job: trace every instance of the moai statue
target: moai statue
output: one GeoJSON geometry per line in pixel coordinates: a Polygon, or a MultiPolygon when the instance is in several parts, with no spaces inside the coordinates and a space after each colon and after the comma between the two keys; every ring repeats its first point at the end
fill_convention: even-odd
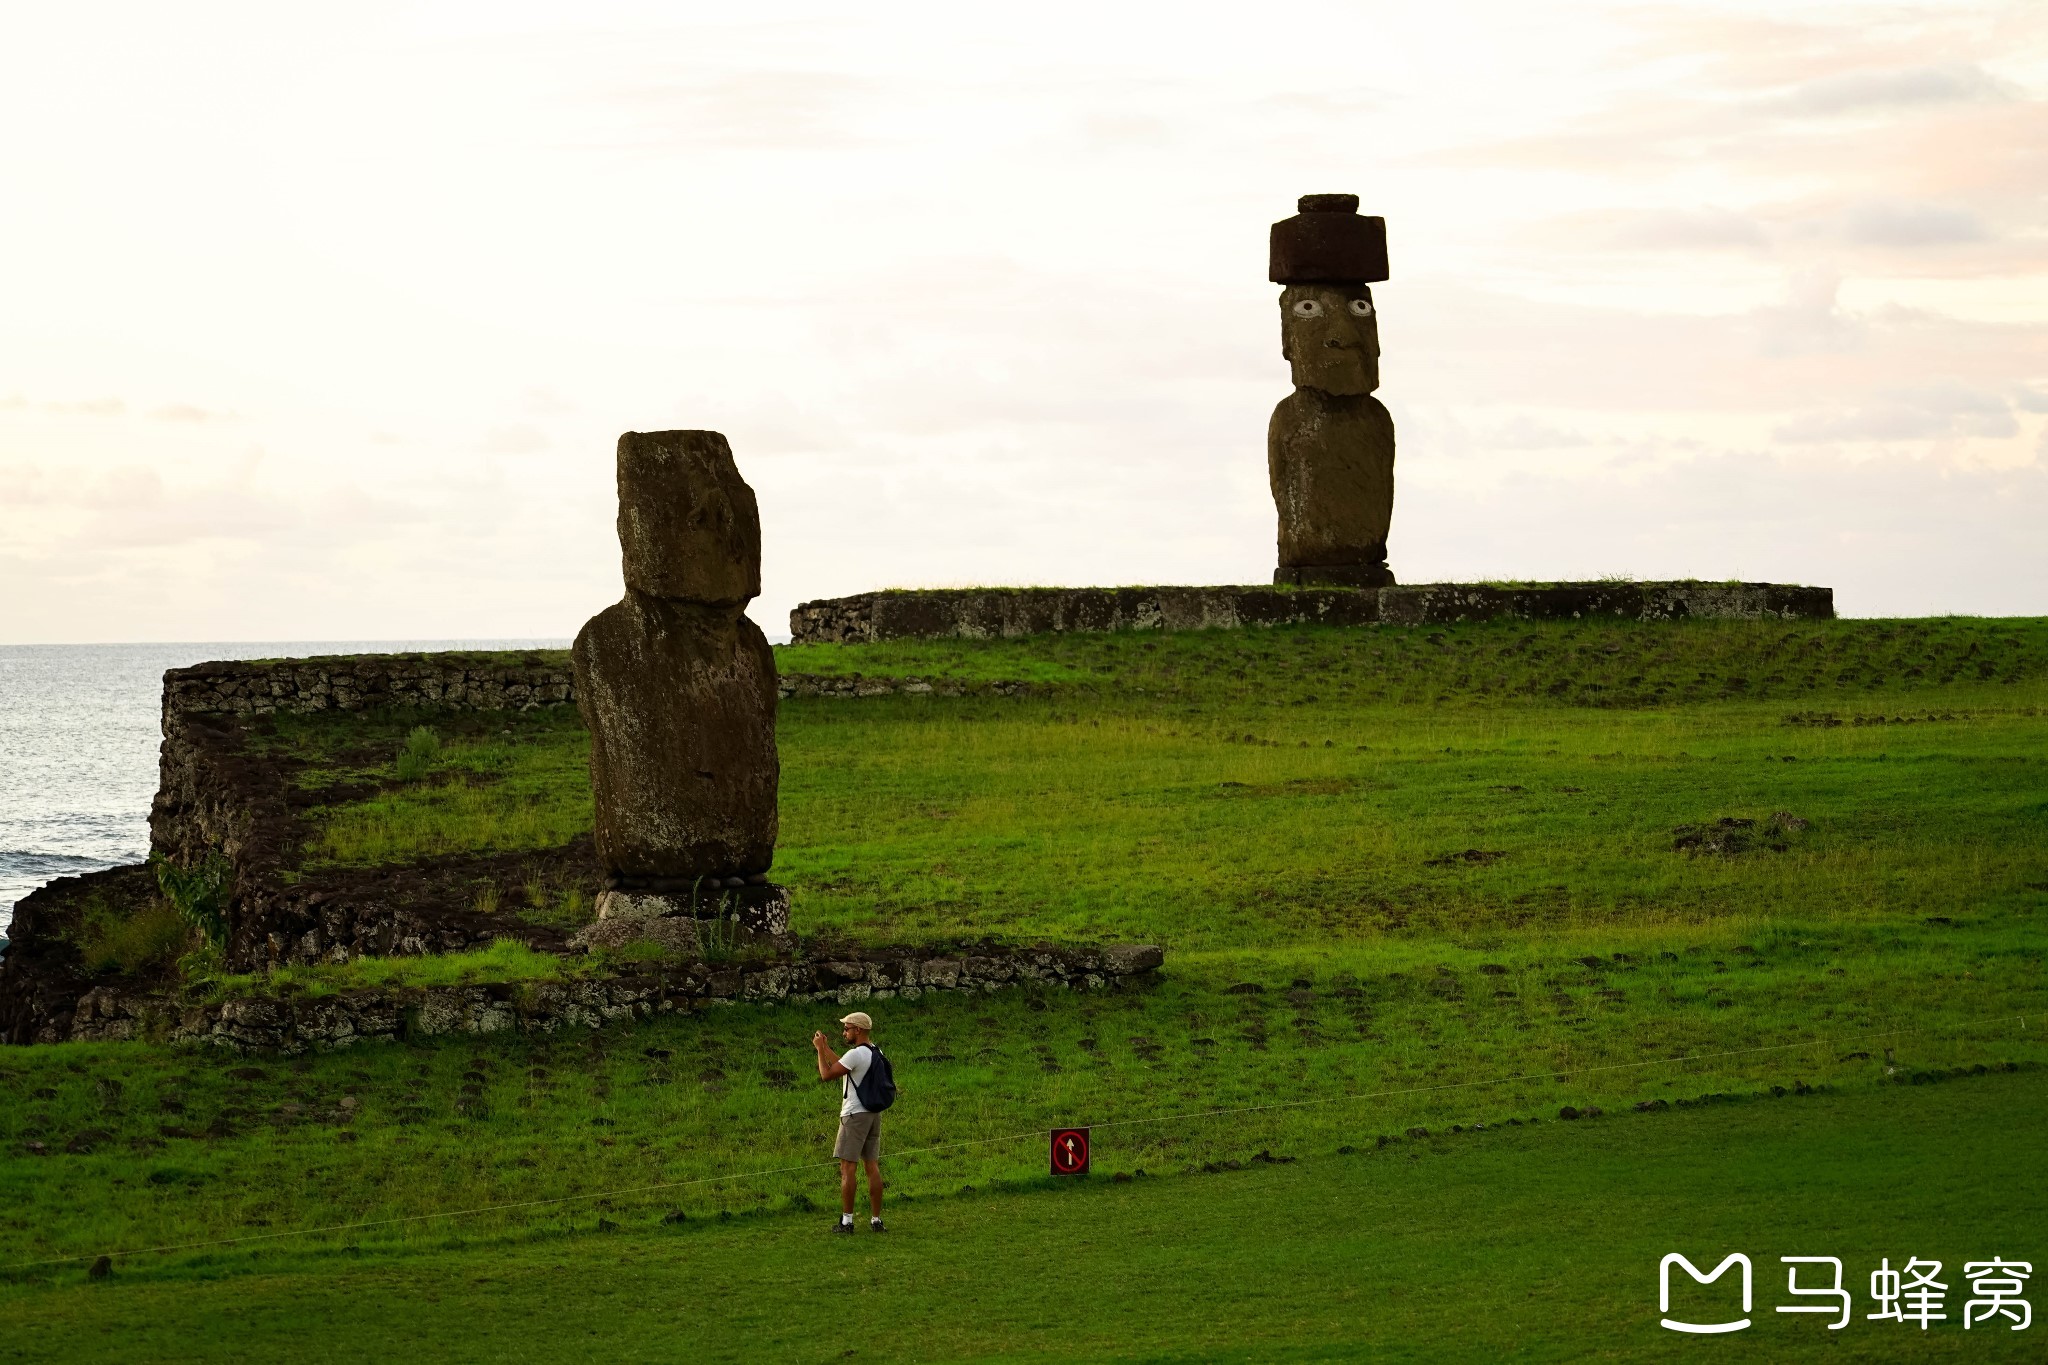
{"type": "Polygon", "coordinates": [[[597,906],[600,919],[644,919],[672,915],[737,919],[748,929],[779,934],[787,927],[788,896],[767,882],[777,835],[776,671],[770,646],[743,609],[759,592],[760,527],[756,503],[721,433],[688,430],[622,434],[617,448],[618,531],[623,553],[625,597],[587,622],[573,644],[577,701],[590,734],[596,848],[608,880],[597,906]]]}
{"type": "Polygon", "coordinates": [[[1281,285],[1282,353],[1291,366],[1295,391],[1275,408],[1268,429],[1269,480],[1278,511],[1278,563],[1273,582],[1374,587],[1394,584],[1386,549],[1394,492],[1395,437],[1390,414],[1372,394],[1379,384],[1377,321],[1369,283],[1389,278],[1383,218],[1357,215],[1357,195],[1303,195],[1297,216],[1272,224],[1269,278],[1281,285]]]}

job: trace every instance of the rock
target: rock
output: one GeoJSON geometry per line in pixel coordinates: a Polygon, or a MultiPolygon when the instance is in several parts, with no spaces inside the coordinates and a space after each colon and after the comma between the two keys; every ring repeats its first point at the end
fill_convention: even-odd
{"type": "Polygon", "coordinates": [[[759,594],[760,528],[755,496],[738,471],[726,438],[713,431],[680,430],[622,434],[617,449],[618,528],[626,587],[652,597],[739,608],[759,594]]]}
{"type": "Polygon", "coordinates": [[[1130,975],[1159,968],[1164,962],[1163,948],[1153,945],[1116,945],[1106,950],[1105,956],[1112,972],[1118,975],[1130,975]]]}
{"type": "Polygon", "coordinates": [[[93,1261],[88,1269],[88,1279],[94,1281],[100,1281],[108,1279],[112,1272],[112,1264],[110,1256],[102,1254],[93,1261]]]}
{"type": "Polygon", "coordinates": [[[1394,581],[1384,567],[1394,496],[1395,437],[1391,415],[1371,394],[1340,395],[1303,386],[1276,405],[1268,427],[1268,473],[1279,519],[1278,560],[1281,569],[1316,569],[1315,576],[1294,581],[1330,581],[1327,571],[1353,570],[1352,586],[1386,586],[1394,581]]]}
{"type": "Polygon", "coordinates": [[[717,432],[626,433],[618,447],[619,525],[627,589],[625,598],[587,622],[572,648],[576,699],[591,735],[591,765],[598,858],[621,889],[682,889],[676,885],[648,888],[646,882],[741,878],[770,868],[777,829],[778,762],[774,728],[778,692],[773,658],[763,634],[741,611],[759,588],[759,525],[754,499],[717,432]]]}
{"type": "Polygon", "coordinates": [[[1575,1107],[1567,1105],[1560,1108],[1558,1118],[1565,1120],[1575,1120],[1581,1117],[1581,1111],[1575,1107]]]}
{"type": "Polygon", "coordinates": [[[601,863],[625,879],[765,873],[772,862],[777,826],[776,798],[779,768],[773,728],[777,695],[773,657],[765,638],[752,621],[723,609],[629,594],[626,599],[590,620],[573,647],[579,704],[591,734],[591,773],[596,806],[595,840],[601,863]]]}
{"type": "Polygon", "coordinates": [[[1387,251],[1384,218],[1358,215],[1359,197],[1352,194],[1315,194],[1299,197],[1297,215],[1273,224],[1269,234],[1269,278],[1278,284],[1317,281],[1368,282],[1388,279],[1387,251]]]}

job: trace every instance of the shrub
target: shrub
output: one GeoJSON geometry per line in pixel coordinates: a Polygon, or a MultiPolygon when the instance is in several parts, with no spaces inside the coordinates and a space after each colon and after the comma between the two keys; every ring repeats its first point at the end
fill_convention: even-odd
{"type": "Polygon", "coordinates": [[[432,729],[426,726],[419,726],[412,729],[396,760],[396,776],[403,782],[418,782],[431,773],[438,764],[440,749],[440,742],[432,729]]]}
{"type": "Polygon", "coordinates": [[[227,941],[226,903],[233,874],[233,865],[218,852],[209,852],[201,862],[189,868],[180,866],[158,853],[151,853],[149,860],[154,869],[160,893],[186,924],[197,930],[207,944],[219,947],[227,941]]]}
{"type": "Polygon", "coordinates": [[[93,974],[111,971],[130,976],[168,964],[188,947],[194,930],[174,906],[157,900],[132,913],[125,914],[97,897],[83,910],[79,946],[84,969],[93,974]]]}

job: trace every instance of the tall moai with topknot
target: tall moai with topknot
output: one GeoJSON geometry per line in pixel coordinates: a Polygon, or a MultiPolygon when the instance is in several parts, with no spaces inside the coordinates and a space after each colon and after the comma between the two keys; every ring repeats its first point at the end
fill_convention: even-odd
{"type": "Polygon", "coordinates": [[[1395,583],[1386,560],[1394,491],[1395,436],[1391,416],[1373,394],[1379,385],[1379,341],[1371,284],[1389,278],[1384,219],[1357,214],[1358,196],[1345,194],[1303,195],[1296,215],[1271,225],[1269,278],[1281,286],[1282,355],[1290,363],[1295,391],[1276,406],[1268,430],[1269,479],[1278,514],[1278,561],[1274,583],[1379,587],[1395,583]]]}
{"type": "Polygon", "coordinates": [[[767,881],[777,835],[776,671],[769,643],[743,610],[760,590],[760,525],[754,493],[740,475],[725,437],[710,430],[622,434],[617,447],[618,531],[626,596],[587,622],[574,641],[572,657],[578,704],[590,734],[596,849],[608,886],[597,904],[600,919],[671,916],[738,918],[747,928],[780,933],[787,925],[787,896],[767,881]]]}

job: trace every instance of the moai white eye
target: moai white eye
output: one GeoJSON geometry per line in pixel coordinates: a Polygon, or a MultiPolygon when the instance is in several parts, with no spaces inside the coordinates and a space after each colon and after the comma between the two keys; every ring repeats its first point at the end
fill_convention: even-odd
{"type": "Polygon", "coordinates": [[[1322,315],[1322,306],[1318,299],[1300,299],[1293,304],[1292,311],[1297,317],[1308,318],[1314,318],[1322,315]]]}
{"type": "Polygon", "coordinates": [[[1374,309],[1372,302],[1368,299],[1354,299],[1349,302],[1349,307],[1352,314],[1359,317],[1368,317],[1373,315],[1374,309]]]}

